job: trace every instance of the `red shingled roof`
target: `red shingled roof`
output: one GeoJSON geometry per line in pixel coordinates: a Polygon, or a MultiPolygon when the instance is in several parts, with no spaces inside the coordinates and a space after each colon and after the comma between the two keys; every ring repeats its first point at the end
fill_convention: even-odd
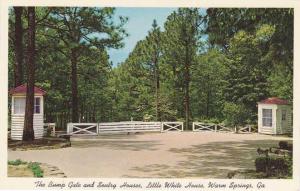
{"type": "MultiPolygon", "coordinates": [[[[26,94],[27,90],[27,86],[28,85],[24,84],[22,85],[21,85],[17,87],[10,90],[9,93],[13,95],[14,94],[26,94]]],[[[45,91],[40,88],[35,86],[34,89],[34,93],[37,94],[45,95],[46,93],[46,91],[45,91]]]]}
{"type": "Polygon", "coordinates": [[[259,103],[266,104],[270,104],[285,105],[289,105],[289,102],[286,100],[281,99],[277,97],[270,97],[272,98],[268,98],[259,102],[259,103]]]}

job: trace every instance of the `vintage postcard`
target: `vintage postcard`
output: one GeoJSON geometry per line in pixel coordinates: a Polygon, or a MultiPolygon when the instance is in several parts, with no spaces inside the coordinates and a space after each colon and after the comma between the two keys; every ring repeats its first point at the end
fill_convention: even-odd
{"type": "Polygon", "coordinates": [[[300,5],[295,1],[242,2],[238,1],[194,1],[187,3],[176,1],[113,1],[109,2],[99,1],[51,1],[47,2],[15,1],[2,1],[1,6],[1,142],[1,166],[0,189],[127,190],[300,190],[299,169],[299,77],[295,75],[299,69],[299,35],[300,5]]]}

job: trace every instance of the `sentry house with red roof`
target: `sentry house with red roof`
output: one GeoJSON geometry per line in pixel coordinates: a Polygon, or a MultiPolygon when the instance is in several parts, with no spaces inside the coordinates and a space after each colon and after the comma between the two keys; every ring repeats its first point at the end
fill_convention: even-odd
{"type": "MultiPolygon", "coordinates": [[[[11,118],[11,139],[14,140],[22,140],[24,124],[25,109],[26,103],[26,94],[27,88],[26,84],[25,84],[10,90],[10,92],[9,92],[12,97],[11,118]]],[[[38,87],[34,87],[34,115],[33,124],[35,139],[39,139],[43,137],[43,125],[44,125],[43,121],[44,109],[43,104],[44,106],[43,96],[44,96],[46,92],[38,87]]]]}
{"type": "Polygon", "coordinates": [[[284,134],[291,133],[292,131],[292,107],[287,100],[284,100],[276,97],[272,97],[258,102],[258,133],[267,134],[274,134],[272,135],[280,134],[284,134]]]}

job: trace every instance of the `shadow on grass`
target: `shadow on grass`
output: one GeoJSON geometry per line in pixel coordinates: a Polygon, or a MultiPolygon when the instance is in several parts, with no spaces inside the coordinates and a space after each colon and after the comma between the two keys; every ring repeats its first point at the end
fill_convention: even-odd
{"type": "Polygon", "coordinates": [[[216,142],[207,144],[195,145],[189,148],[173,148],[169,149],[169,152],[184,156],[184,160],[178,162],[176,166],[153,164],[142,167],[135,167],[130,170],[144,173],[146,177],[171,178],[197,177],[206,178],[227,178],[228,171],[237,170],[243,170],[250,169],[255,170],[254,162],[256,157],[258,156],[256,151],[258,147],[265,148],[277,146],[279,141],[277,140],[248,140],[240,142],[216,142]]]}

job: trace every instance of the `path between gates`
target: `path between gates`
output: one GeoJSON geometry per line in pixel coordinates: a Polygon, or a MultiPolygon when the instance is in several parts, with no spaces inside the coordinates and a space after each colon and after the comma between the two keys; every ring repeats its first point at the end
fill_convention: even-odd
{"type": "Polygon", "coordinates": [[[292,138],[254,134],[213,133],[212,132],[170,132],[166,133],[143,133],[124,135],[106,135],[75,137],[71,137],[72,147],[60,149],[52,150],[8,151],[8,160],[21,159],[27,161],[33,161],[45,163],[56,166],[64,172],[67,177],[105,177],[110,178],[133,177],[174,178],[226,178],[228,171],[240,169],[253,169],[256,156],[256,149],[259,147],[267,147],[277,145],[279,140],[290,140],[292,138]]]}

